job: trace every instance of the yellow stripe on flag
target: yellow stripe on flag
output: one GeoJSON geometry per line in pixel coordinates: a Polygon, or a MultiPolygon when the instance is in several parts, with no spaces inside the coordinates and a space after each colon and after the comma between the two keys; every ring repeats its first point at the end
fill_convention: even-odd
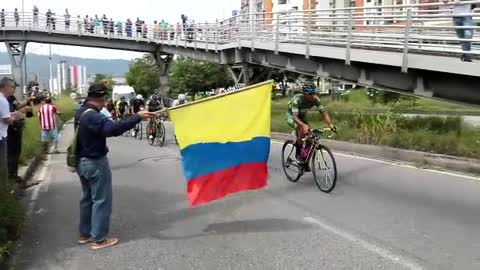
{"type": "Polygon", "coordinates": [[[200,143],[209,143],[216,142],[220,143],[248,141],[255,137],[270,137],[271,98],[272,83],[271,81],[253,86],[249,89],[242,90],[219,97],[215,97],[208,100],[201,100],[197,103],[191,104],[168,111],[174,124],[175,132],[180,148],[183,149],[190,145],[200,143]]]}

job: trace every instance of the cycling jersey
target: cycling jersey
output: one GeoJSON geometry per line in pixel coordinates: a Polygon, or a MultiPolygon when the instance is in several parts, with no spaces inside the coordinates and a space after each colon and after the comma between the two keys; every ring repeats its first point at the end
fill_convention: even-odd
{"type": "Polygon", "coordinates": [[[324,112],[324,107],[321,103],[319,98],[315,95],[315,100],[312,102],[306,102],[304,98],[303,94],[298,94],[291,99],[288,104],[288,109],[286,115],[287,123],[293,128],[298,127],[294,120],[294,116],[298,116],[303,122],[307,122],[307,112],[314,107],[316,107],[316,110],[322,113],[324,112]]]}
{"type": "Polygon", "coordinates": [[[125,101],[118,100],[116,103],[116,106],[115,106],[122,114],[125,113],[126,108],[128,107],[128,103],[125,101]]]}
{"type": "Polygon", "coordinates": [[[147,105],[148,107],[148,111],[150,112],[154,112],[160,110],[162,106],[161,107],[161,103],[160,100],[150,100],[147,105]]]}
{"type": "Polygon", "coordinates": [[[139,99],[135,99],[137,98],[130,100],[130,105],[133,109],[133,113],[137,113],[142,109],[140,108],[145,106],[143,105],[145,105],[143,100],[139,99]]]}

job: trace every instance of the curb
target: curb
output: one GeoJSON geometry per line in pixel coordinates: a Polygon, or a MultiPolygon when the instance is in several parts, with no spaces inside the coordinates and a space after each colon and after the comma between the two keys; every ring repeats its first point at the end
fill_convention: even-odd
{"type": "MultiPolygon", "coordinates": [[[[23,176],[21,172],[19,176],[23,178],[24,180],[24,189],[27,189],[34,185],[39,184],[37,183],[31,183],[31,177],[33,177],[36,170],[39,166],[41,163],[42,159],[42,155],[40,154],[32,158],[28,163],[28,165],[22,167],[25,168],[26,166],[26,169],[22,170],[23,174],[23,176]]],[[[65,121],[59,131],[60,137],[63,130],[67,124],[69,124],[74,123],[72,119],[65,121]]]]}
{"type": "MultiPolygon", "coordinates": [[[[480,160],[453,156],[448,155],[436,154],[418,151],[401,149],[383,146],[359,144],[342,141],[331,140],[323,139],[322,141],[325,145],[333,150],[358,154],[372,157],[416,163],[422,166],[430,166],[439,167],[452,170],[470,173],[480,173],[480,160]]],[[[293,135],[285,133],[273,132],[271,134],[273,138],[284,140],[291,139],[296,139],[293,135]]]]}

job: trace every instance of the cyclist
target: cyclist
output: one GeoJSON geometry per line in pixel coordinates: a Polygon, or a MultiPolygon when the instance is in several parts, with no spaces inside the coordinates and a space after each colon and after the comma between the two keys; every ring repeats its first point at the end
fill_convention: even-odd
{"type": "Polygon", "coordinates": [[[187,102],[185,94],[179,94],[177,99],[172,102],[172,107],[174,107],[188,103],[188,100],[187,102]]]}
{"type": "MultiPolygon", "coordinates": [[[[162,104],[158,96],[154,94],[155,95],[152,95],[150,99],[147,103],[147,110],[150,112],[156,112],[162,109],[162,104]]],[[[156,123],[154,118],[152,117],[149,121],[148,128],[149,126],[149,139],[153,139],[156,129],[156,123]]]]}
{"type": "Polygon", "coordinates": [[[128,102],[125,101],[125,97],[123,96],[116,102],[115,106],[116,110],[116,114],[120,119],[124,118],[125,114],[126,113],[129,106],[128,107],[128,102]]]}
{"type": "MultiPolygon", "coordinates": [[[[137,97],[130,100],[130,104],[129,109],[130,115],[133,115],[144,109],[145,105],[144,100],[143,102],[143,97],[140,93],[136,96],[137,97]]],[[[138,124],[134,129],[135,134],[137,134],[139,130],[138,129],[138,124]]]]}
{"type": "Polygon", "coordinates": [[[319,98],[316,94],[316,86],[312,83],[306,83],[302,85],[303,94],[296,95],[289,101],[288,105],[288,109],[286,114],[286,118],[288,125],[296,130],[297,141],[295,145],[296,151],[296,156],[297,160],[301,160],[300,153],[302,146],[302,140],[308,135],[310,131],[310,127],[307,120],[307,113],[311,108],[316,107],[317,110],[322,113],[324,121],[328,124],[331,130],[335,132],[336,128],[331,119],[330,115],[325,111],[323,106],[322,106],[319,98]]]}

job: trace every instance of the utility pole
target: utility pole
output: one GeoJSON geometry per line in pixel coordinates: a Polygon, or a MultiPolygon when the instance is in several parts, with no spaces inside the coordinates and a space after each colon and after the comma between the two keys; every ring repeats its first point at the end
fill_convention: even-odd
{"type": "Polygon", "coordinates": [[[49,89],[51,93],[53,90],[53,72],[52,57],[51,44],[49,44],[49,89]]]}

